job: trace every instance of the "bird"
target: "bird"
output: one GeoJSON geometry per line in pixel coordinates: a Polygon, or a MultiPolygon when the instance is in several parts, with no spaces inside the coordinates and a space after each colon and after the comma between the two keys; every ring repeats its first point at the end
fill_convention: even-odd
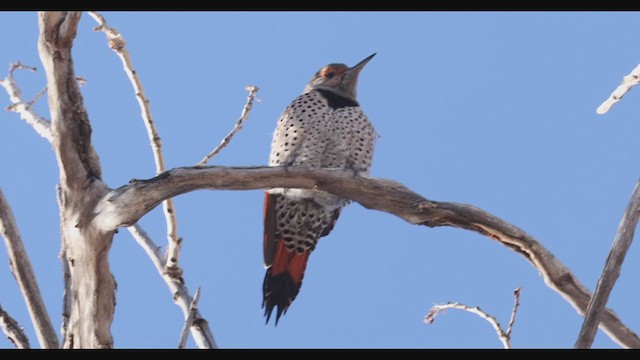
{"type": "MultiPolygon", "coordinates": [[[[373,157],[374,141],[378,136],[356,99],[358,77],[362,69],[377,54],[373,53],[353,67],[340,63],[328,64],[315,73],[300,95],[291,102],[281,115],[273,135],[268,166],[291,166],[302,165],[311,168],[340,168],[353,170],[355,175],[368,176],[373,157]]],[[[321,237],[327,236],[333,229],[341,211],[350,201],[324,191],[309,189],[274,188],[265,191],[263,249],[266,272],[263,284],[263,307],[267,325],[275,307],[276,311],[275,326],[287,310],[300,291],[308,259],[321,237]]]]}

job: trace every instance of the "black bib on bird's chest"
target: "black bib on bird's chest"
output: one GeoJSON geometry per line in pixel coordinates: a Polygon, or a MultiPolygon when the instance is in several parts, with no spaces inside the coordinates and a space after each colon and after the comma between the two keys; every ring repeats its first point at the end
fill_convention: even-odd
{"type": "Polygon", "coordinates": [[[334,109],[338,109],[344,107],[356,107],[360,104],[356,101],[343,96],[337,94],[331,91],[322,89],[316,89],[327,101],[330,108],[334,109]]]}

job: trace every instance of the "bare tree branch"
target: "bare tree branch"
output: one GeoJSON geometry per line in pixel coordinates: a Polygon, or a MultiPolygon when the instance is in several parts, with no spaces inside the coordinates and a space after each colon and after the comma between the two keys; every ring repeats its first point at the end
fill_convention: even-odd
{"type": "MultiPolygon", "coordinates": [[[[50,122],[40,117],[28,106],[24,106],[20,96],[20,92],[13,78],[13,70],[25,68],[35,71],[35,68],[25,66],[18,63],[13,65],[8,76],[3,83],[13,102],[20,102],[14,109],[24,118],[27,118],[30,125],[51,143],[53,140],[50,122]],[[34,116],[43,121],[31,121],[34,116]]],[[[66,244],[63,231],[63,245],[59,256],[63,262],[64,278],[65,284],[62,329],[64,341],[64,347],[80,346],[74,336],[72,331],[67,334],[67,330],[71,321],[73,299],[77,296],[77,291],[71,287],[71,278],[70,265],[75,262],[73,258],[67,257],[66,244]]],[[[182,284],[184,281],[181,276],[182,271],[178,268],[170,272],[163,271],[163,267],[166,262],[163,259],[158,269],[170,288],[177,287],[178,291],[171,291],[178,297],[174,300],[187,312],[189,302],[192,302],[187,288],[182,284]],[[187,308],[182,304],[187,303],[187,308]]],[[[201,348],[215,347],[215,341],[206,321],[198,313],[199,323],[191,328],[193,332],[199,332],[193,336],[201,348]]],[[[64,207],[63,191],[61,186],[57,186],[57,197],[60,208],[64,207]]],[[[39,93],[26,105],[32,105],[48,89],[46,88],[39,93]]],[[[82,86],[87,81],[82,78],[76,77],[78,85],[82,86]]],[[[127,73],[138,79],[134,71],[127,73]]],[[[67,221],[61,217],[61,227],[67,221]]],[[[151,128],[156,132],[154,125],[150,123],[151,128]]],[[[161,255],[156,260],[165,258],[161,255]]]]}
{"type": "Polygon", "coordinates": [[[514,304],[506,333],[507,338],[511,339],[511,335],[517,312],[518,309],[520,304],[519,305],[519,300],[521,289],[520,287],[516,288],[513,293],[514,297],[514,304]]]}
{"type": "Polygon", "coordinates": [[[181,349],[185,348],[188,338],[189,330],[193,324],[196,318],[197,310],[197,304],[199,300],[202,288],[198,287],[189,308],[189,314],[185,320],[181,333],[178,348],[181,349]]]}
{"type": "Polygon", "coordinates": [[[36,94],[32,100],[27,103],[32,106],[41,98],[39,97],[41,97],[46,93],[47,89],[46,85],[41,91],[36,94]]]}
{"type": "MultiPolygon", "coordinates": [[[[126,48],[126,42],[121,33],[116,29],[109,26],[103,16],[96,12],[88,12],[99,25],[93,30],[102,32],[106,35],[109,46],[121,60],[125,72],[129,78],[132,85],[141,111],[141,115],[146,128],[154,157],[156,172],[157,175],[165,171],[165,166],[162,151],[161,139],[158,132],[152,117],[149,100],[145,95],[142,83],[134,69],[129,51],[126,48]]],[[[178,237],[177,230],[177,220],[174,202],[170,198],[163,201],[163,211],[167,226],[168,252],[166,267],[175,273],[176,278],[182,276],[182,271],[178,266],[179,255],[182,239],[178,237]]]]}
{"type": "Polygon", "coordinates": [[[109,268],[108,252],[112,242],[114,231],[101,231],[91,225],[91,211],[108,190],[101,180],[101,169],[98,157],[91,143],[91,127],[74,71],[71,49],[81,14],[77,12],[38,12],[39,33],[38,51],[46,73],[51,124],[52,146],[55,152],[60,173],[60,192],[59,197],[63,253],[66,258],[70,276],[69,293],[74,296],[70,306],[63,342],[63,347],[98,348],[111,348],[113,344],[110,328],[115,307],[115,282],[109,268]]]}
{"type": "Polygon", "coordinates": [[[241,114],[239,118],[236,122],[233,129],[225,136],[219,145],[202,159],[196,166],[206,166],[209,160],[219,153],[222,149],[228,145],[237,132],[241,130],[244,123],[249,117],[253,104],[255,98],[259,89],[258,87],[254,86],[247,86],[245,90],[249,91],[246,102],[242,110],[241,114]]]}
{"type": "Polygon", "coordinates": [[[0,86],[4,87],[9,96],[10,100],[12,104],[9,109],[18,113],[21,119],[22,119],[28,124],[41,136],[46,139],[51,143],[52,139],[49,121],[42,117],[33,110],[32,105],[37,99],[37,97],[30,102],[25,102],[21,97],[21,91],[18,86],[13,75],[15,70],[20,69],[27,69],[32,71],[36,71],[35,67],[26,66],[18,62],[11,65],[8,75],[2,80],[0,80],[0,86]]]}
{"type": "Polygon", "coordinates": [[[602,115],[609,111],[610,108],[623,98],[624,95],[634,86],[640,83],[640,65],[638,65],[631,73],[624,77],[622,82],[604,102],[597,108],[596,113],[602,115]]]}
{"type": "Polygon", "coordinates": [[[121,33],[116,29],[109,26],[102,15],[90,10],[89,15],[99,24],[93,31],[101,31],[106,35],[109,47],[114,51],[123,64],[123,70],[127,75],[132,85],[141,111],[141,115],[145,125],[152,148],[157,173],[164,171],[164,163],[161,140],[152,117],[148,99],[145,94],[142,83],[133,65],[129,51],[125,48],[126,42],[121,33]]]}
{"type": "Polygon", "coordinates": [[[37,335],[38,340],[42,348],[58,348],[58,339],[41,295],[36,278],[19,234],[15,219],[10,207],[0,188],[0,233],[5,240],[11,270],[18,284],[24,299],[37,335]]]}
{"type": "MultiPolygon", "coordinates": [[[[166,220],[168,245],[166,258],[156,253],[157,248],[146,234],[139,226],[129,227],[130,232],[151,258],[163,278],[174,295],[174,300],[183,310],[187,319],[192,312],[183,304],[188,304],[193,301],[184,283],[183,272],[178,262],[182,239],[178,237],[177,228],[177,217],[173,199],[169,198],[163,202],[163,212],[166,220]],[[162,265],[157,262],[163,260],[162,265]]],[[[134,69],[130,54],[126,47],[126,41],[118,30],[108,25],[105,18],[97,12],[88,12],[99,25],[94,30],[103,32],[107,37],[109,46],[122,62],[123,68],[131,83],[141,111],[141,115],[146,128],[153,155],[156,168],[156,175],[165,171],[165,167],[160,136],[153,120],[149,101],[144,92],[142,83],[137,73],[134,69]]],[[[198,326],[190,326],[195,340],[200,348],[216,348],[215,341],[206,321],[202,319],[196,309],[197,316],[201,320],[198,326]]]]}
{"type": "Polygon", "coordinates": [[[496,318],[492,316],[478,307],[471,307],[458,302],[452,303],[450,302],[445,304],[438,304],[433,306],[425,317],[424,321],[429,324],[432,324],[439,313],[449,309],[457,309],[466,311],[477,315],[489,322],[495,330],[498,337],[506,350],[511,348],[509,336],[504,331],[496,318]]]}
{"type": "MultiPolygon", "coordinates": [[[[47,76],[51,121],[50,138],[58,160],[61,187],[60,206],[65,256],[71,280],[68,290],[79,297],[70,307],[68,326],[64,341],[65,347],[112,347],[112,340],[109,327],[113,318],[115,284],[108,267],[108,251],[115,230],[118,226],[134,224],[140,217],[163,201],[183,193],[199,189],[229,189],[242,190],[281,187],[314,189],[326,191],[360,202],[365,207],[392,213],[413,224],[429,226],[450,226],[470,230],[492,238],[522,255],[540,272],[548,286],[563,296],[582,315],[592,295],[559,260],[532,237],[516,227],[471,205],[432,201],[412,192],[401,184],[388,180],[353,177],[351,171],[299,168],[180,168],[161,173],[153,179],[138,181],[114,190],[108,189],[101,181],[101,171],[98,158],[91,144],[91,129],[78,86],[74,75],[70,49],[75,36],[80,14],[73,12],[47,12],[39,14],[40,37],[39,51],[47,76]]],[[[616,314],[607,309],[599,326],[615,341],[626,347],[640,347],[640,338],[622,324],[616,314]]],[[[179,248],[177,234],[169,246],[179,248]]],[[[36,121],[33,128],[46,138],[35,126],[45,127],[36,121]]],[[[10,95],[15,94],[12,87],[5,87],[10,95]]],[[[29,108],[21,108],[20,114],[28,113],[29,108]]],[[[171,262],[173,258],[171,250],[166,262],[171,262]]],[[[116,39],[113,46],[125,45],[116,39]]],[[[146,98],[136,97],[144,103],[146,98]]]]}
{"type": "MultiPolygon", "coordinates": [[[[591,296],[590,292],[563,263],[533,237],[515,226],[472,205],[428,200],[395,181],[360,177],[354,177],[352,172],[341,169],[313,169],[297,166],[288,168],[278,167],[192,167],[176,168],[148,180],[139,180],[109,192],[95,208],[94,225],[104,231],[134,224],[140,217],[167,198],[198,189],[248,190],[284,187],[322,190],[358,202],[366,208],[389,212],[413,224],[432,227],[441,226],[451,226],[476,232],[492,239],[520,254],[539,271],[546,284],[569,302],[580,315],[584,314],[591,296]]],[[[600,327],[616,342],[625,347],[640,347],[640,338],[631,330],[624,325],[612,310],[607,310],[603,315],[600,327]]]]}
{"type": "Polygon", "coordinates": [[[443,312],[447,309],[459,309],[473,313],[488,321],[493,326],[500,341],[502,342],[505,349],[511,349],[511,343],[510,343],[513,326],[519,305],[519,297],[521,288],[517,288],[514,292],[514,306],[512,310],[507,332],[505,332],[500,324],[495,317],[492,316],[478,307],[470,307],[461,303],[456,302],[454,303],[438,304],[433,306],[425,317],[424,321],[429,324],[432,324],[435,320],[436,316],[441,312],[443,312]]]}
{"type": "Polygon", "coordinates": [[[49,102],[59,106],[50,106],[52,118],[51,123],[51,129],[54,134],[52,143],[57,154],[61,171],[61,182],[64,189],[66,185],[71,189],[80,189],[86,185],[87,178],[101,178],[101,171],[99,161],[90,141],[91,131],[88,116],[84,108],[82,96],[75,78],[70,50],[76,34],[77,26],[81,13],[75,12],[43,12],[39,14],[40,26],[39,53],[44,66],[47,77],[49,102]]]}
{"type": "MultiPolygon", "coordinates": [[[[187,320],[191,312],[191,304],[194,300],[189,294],[188,289],[184,283],[178,281],[172,276],[165,271],[164,264],[165,264],[164,257],[158,246],[154,243],[143,229],[137,223],[133,226],[127,228],[137,242],[145,251],[162,277],[173,296],[174,302],[182,309],[183,315],[187,320]]],[[[195,312],[195,319],[199,321],[192,321],[193,326],[190,326],[191,333],[195,341],[199,348],[217,348],[215,340],[206,320],[202,318],[196,307],[195,312]]]]}
{"type": "Polygon", "coordinates": [[[597,285],[595,292],[588,305],[584,321],[575,345],[576,348],[590,348],[596,333],[600,319],[607,303],[611,292],[619,276],[623,262],[633,240],[634,234],[640,215],[640,180],[634,188],[631,198],[626,208],[618,229],[615,240],[612,246],[602,273],[597,285]]]}
{"type": "Polygon", "coordinates": [[[0,306],[0,327],[9,340],[19,349],[30,349],[29,341],[24,332],[22,327],[0,306]]]}

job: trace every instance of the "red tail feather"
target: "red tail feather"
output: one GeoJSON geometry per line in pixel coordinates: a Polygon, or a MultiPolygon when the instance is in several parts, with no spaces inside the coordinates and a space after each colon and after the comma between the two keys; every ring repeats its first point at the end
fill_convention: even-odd
{"type": "Polygon", "coordinates": [[[287,273],[291,277],[295,284],[300,285],[302,281],[308,258],[309,252],[307,251],[301,254],[297,254],[295,251],[289,252],[287,251],[283,241],[278,241],[276,253],[271,269],[273,277],[283,273],[287,273]]]}
{"type": "Polygon", "coordinates": [[[268,322],[274,307],[277,307],[276,318],[276,325],[281,315],[285,313],[291,303],[296,297],[300,289],[304,275],[308,258],[310,252],[306,250],[303,254],[298,254],[294,251],[288,253],[283,240],[277,242],[277,247],[273,261],[273,265],[267,270],[263,284],[264,296],[263,305],[268,322]]]}

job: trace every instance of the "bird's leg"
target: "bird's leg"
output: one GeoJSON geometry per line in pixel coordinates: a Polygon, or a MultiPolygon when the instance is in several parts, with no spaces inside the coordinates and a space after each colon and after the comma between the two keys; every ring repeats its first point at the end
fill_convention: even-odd
{"type": "Polygon", "coordinates": [[[284,162],[283,165],[284,169],[287,174],[289,173],[289,169],[288,168],[293,165],[293,161],[286,161],[288,162],[284,162]]]}
{"type": "Polygon", "coordinates": [[[346,171],[347,170],[351,170],[353,174],[353,178],[360,176],[361,171],[353,162],[349,161],[348,161],[345,166],[346,171]]]}

